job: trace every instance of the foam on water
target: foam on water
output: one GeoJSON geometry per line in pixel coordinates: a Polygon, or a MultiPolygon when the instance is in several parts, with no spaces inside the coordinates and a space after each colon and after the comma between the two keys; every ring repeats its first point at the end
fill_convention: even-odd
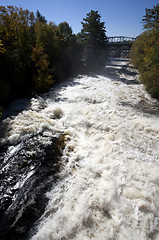
{"type": "MultiPolygon", "coordinates": [[[[43,100],[32,99],[32,108],[23,112],[13,119],[10,120],[10,130],[4,141],[16,142],[22,135],[44,131],[48,137],[42,140],[48,142],[50,136],[55,135],[61,132],[65,133],[67,140],[62,159],[63,165],[61,170],[59,183],[47,195],[50,200],[45,212],[39,224],[37,232],[32,238],[34,240],[57,240],[64,239],[81,240],[133,239],[131,240],[159,239],[159,136],[159,119],[156,115],[145,114],[133,106],[138,104],[143,98],[153,102],[149,95],[146,93],[142,84],[129,84],[109,78],[103,75],[95,76],[80,76],[75,79],[70,86],[63,86],[58,93],[58,101],[53,101],[52,92],[41,108],[41,106],[38,102],[43,100]]],[[[117,72],[127,62],[115,62],[117,72]]],[[[133,79],[128,76],[127,79],[133,79]]]]}

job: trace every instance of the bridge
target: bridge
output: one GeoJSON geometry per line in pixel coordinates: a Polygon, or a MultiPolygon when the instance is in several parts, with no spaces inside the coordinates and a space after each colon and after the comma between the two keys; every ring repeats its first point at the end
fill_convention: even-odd
{"type": "Polygon", "coordinates": [[[127,57],[133,43],[133,42],[137,39],[132,37],[118,36],[114,36],[112,37],[108,37],[108,51],[110,56],[113,57],[127,57]]]}

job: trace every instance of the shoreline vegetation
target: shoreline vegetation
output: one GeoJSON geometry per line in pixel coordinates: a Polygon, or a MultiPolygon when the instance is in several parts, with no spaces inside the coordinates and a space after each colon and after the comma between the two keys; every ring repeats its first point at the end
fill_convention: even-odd
{"type": "Polygon", "coordinates": [[[144,29],[145,31],[137,37],[137,38],[132,47],[130,55],[131,60],[135,68],[139,71],[140,77],[141,82],[145,85],[146,90],[150,93],[151,96],[159,100],[159,4],[158,4],[151,9],[146,9],[146,13],[142,20],[144,29]]]}
{"type": "MultiPolygon", "coordinates": [[[[72,29],[67,22],[63,22],[56,26],[52,21],[48,23],[45,17],[37,10],[36,14],[27,10],[13,6],[0,6],[0,72],[1,76],[0,83],[0,119],[2,116],[3,109],[15,99],[29,97],[46,92],[54,85],[79,73],[87,73],[91,71],[95,71],[104,66],[108,56],[106,31],[105,22],[101,22],[101,17],[98,12],[91,10],[83,20],[81,33],[73,34],[72,29]]],[[[159,10],[158,3],[153,9],[147,9],[143,21],[145,32],[138,36],[132,47],[130,54],[131,61],[140,74],[140,80],[145,85],[146,89],[154,98],[159,99],[159,10]]]]}
{"type": "Polygon", "coordinates": [[[36,15],[32,12],[13,6],[0,6],[0,70],[1,74],[0,91],[0,106],[4,107],[14,99],[33,96],[36,94],[47,92],[54,83],[57,83],[67,79],[79,73],[97,69],[106,61],[106,48],[107,40],[105,27],[105,23],[100,21],[101,16],[98,13],[98,11],[91,11],[82,22],[83,27],[82,32],[76,35],[72,33],[72,29],[67,22],[61,22],[58,26],[51,22],[47,23],[47,20],[37,10],[36,15]]]}

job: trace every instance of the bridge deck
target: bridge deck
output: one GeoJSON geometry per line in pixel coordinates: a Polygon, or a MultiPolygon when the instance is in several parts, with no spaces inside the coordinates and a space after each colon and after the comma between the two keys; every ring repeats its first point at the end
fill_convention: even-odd
{"type": "Polygon", "coordinates": [[[131,47],[133,43],[136,39],[136,38],[121,36],[115,36],[113,37],[108,37],[108,51],[110,56],[114,56],[118,57],[123,56],[129,55],[128,54],[130,51],[131,47]]]}
{"type": "Polygon", "coordinates": [[[112,37],[108,37],[108,43],[122,43],[129,42],[133,42],[137,39],[132,37],[118,36],[114,36],[112,37]]]}

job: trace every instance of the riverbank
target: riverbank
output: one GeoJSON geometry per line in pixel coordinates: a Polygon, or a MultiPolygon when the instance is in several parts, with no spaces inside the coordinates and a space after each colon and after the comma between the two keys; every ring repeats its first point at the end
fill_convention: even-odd
{"type": "Polygon", "coordinates": [[[91,239],[139,239],[143,240],[158,237],[157,227],[159,222],[157,197],[159,192],[158,181],[158,149],[159,134],[158,118],[159,109],[158,102],[150,97],[138,80],[138,73],[131,67],[126,59],[113,60],[100,72],[87,75],[79,75],[70,82],[66,82],[58,88],[52,90],[44,96],[31,99],[29,105],[20,112],[3,120],[2,125],[4,132],[1,142],[1,187],[3,195],[1,199],[1,206],[5,206],[1,211],[1,238],[7,240],[32,238],[33,239],[91,239]]]}

